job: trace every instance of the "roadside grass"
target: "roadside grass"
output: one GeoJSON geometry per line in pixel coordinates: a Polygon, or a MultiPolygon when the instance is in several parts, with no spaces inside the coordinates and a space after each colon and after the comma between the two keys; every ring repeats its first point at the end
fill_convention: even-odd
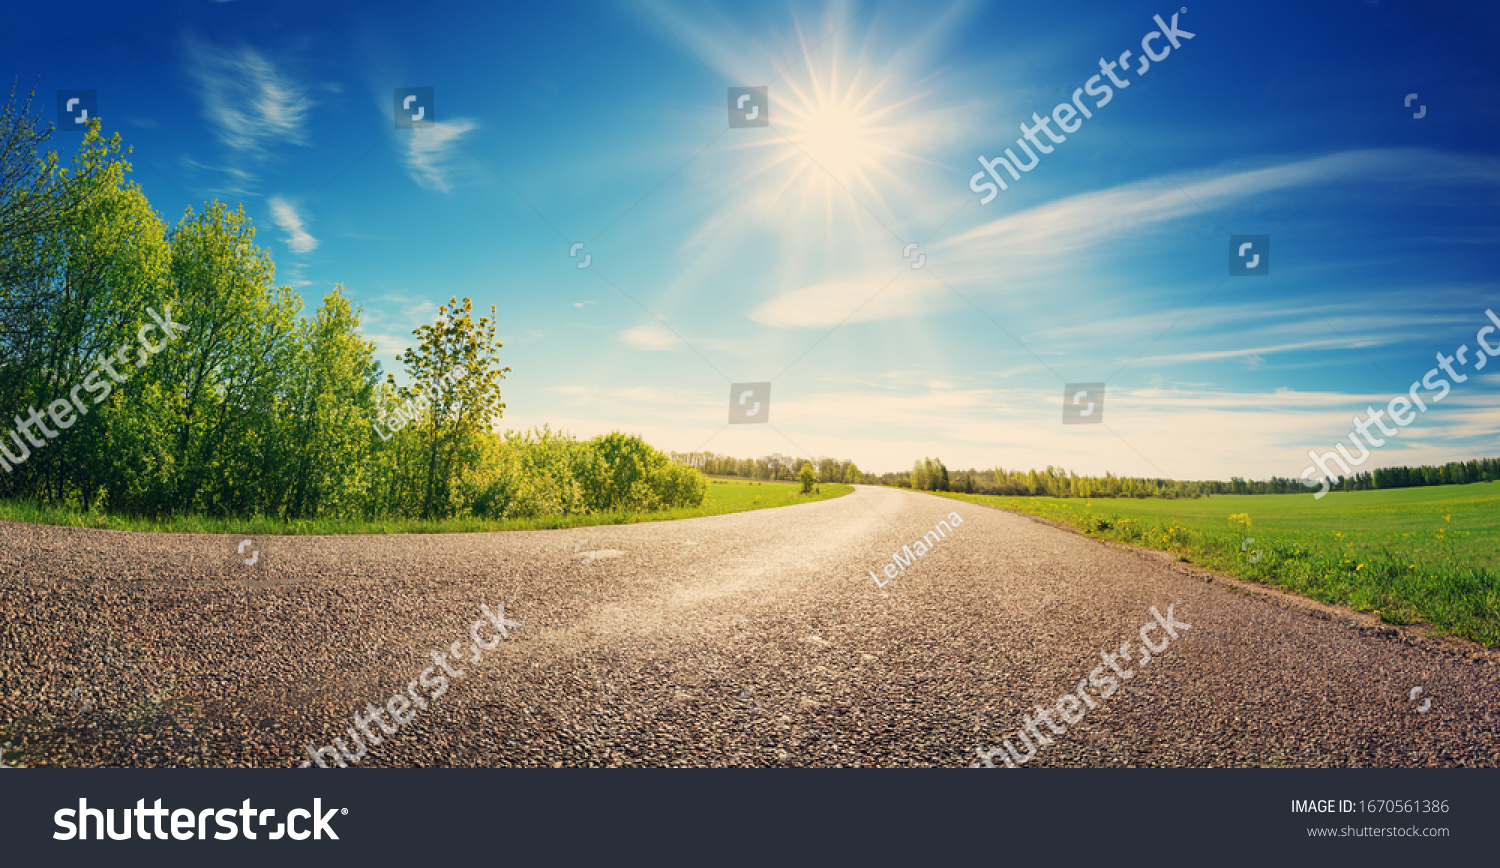
{"type": "Polygon", "coordinates": [[[454,518],[435,521],[412,519],[323,519],[286,522],[269,517],[223,518],[190,515],[153,518],[113,515],[97,511],[83,511],[63,506],[42,505],[31,501],[0,501],[0,520],[33,524],[126,531],[196,534],[261,535],[265,536],[464,533],[522,530],[539,530],[640,523],[704,517],[832,499],[852,492],[849,484],[821,483],[817,492],[802,496],[799,483],[710,478],[707,495],[702,505],[651,512],[624,512],[495,520],[476,518],[454,518]]]}
{"type": "Polygon", "coordinates": [[[1088,535],[1173,553],[1179,559],[1324,602],[1375,614],[1385,623],[1400,625],[1425,623],[1439,633],[1470,639],[1490,648],[1500,646],[1500,514],[1500,482],[1465,485],[1332,493],[1319,502],[1310,495],[1217,495],[1196,500],[1023,498],[939,493],[943,496],[1062,522],[1088,535]]]}

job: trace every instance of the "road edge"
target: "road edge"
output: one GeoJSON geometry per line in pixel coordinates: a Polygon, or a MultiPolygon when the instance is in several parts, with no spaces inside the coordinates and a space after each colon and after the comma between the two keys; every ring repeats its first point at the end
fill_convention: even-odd
{"type": "Polygon", "coordinates": [[[1059,529],[1094,543],[1132,554],[1165,567],[1175,573],[1209,584],[1218,584],[1242,595],[1259,598],[1281,608],[1294,610],[1318,619],[1343,624],[1362,634],[1398,642],[1472,663],[1500,664],[1500,648],[1489,649],[1469,639],[1439,633],[1427,623],[1401,626],[1386,624],[1373,615],[1341,605],[1325,603],[1268,585],[1213,571],[1192,562],[1179,560],[1173,553],[1090,536],[1063,522],[986,504],[975,505],[1023,518],[1059,529]]]}

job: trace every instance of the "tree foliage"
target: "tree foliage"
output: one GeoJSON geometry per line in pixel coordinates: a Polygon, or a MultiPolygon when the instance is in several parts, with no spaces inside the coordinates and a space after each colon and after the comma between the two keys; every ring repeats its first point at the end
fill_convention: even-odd
{"type": "Polygon", "coordinates": [[[812,492],[817,481],[817,479],[810,462],[801,466],[799,473],[799,480],[801,484],[801,493],[807,494],[812,492]]]}
{"type": "Polygon", "coordinates": [[[360,329],[361,312],[338,285],[309,317],[297,292],[275,282],[275,266],[243,209],[214,202],[187,211],[170,230],[133,181],[119,135],[106,139],[92,120],[70,169],[59,168],[55,154],[38,154],[50,131],[14,93],[0,118],[0,409],[1,434],[0,496],[139,514],[263,515],[288,520],[328,517],[506,517],[661,509],[702,503],[708,485],[699,472],[677,465],[636,437],[612,433],[583,443],[551,430],[499,436],[492,429],[503,413],[497,313],[474,320],[470,298],[440,306],[437,322],[419,327],[403,357],[407,386],[385,377],[360,329]]]}
{"type": "Polygon", "coordinates": [[[430,519],[453,514],[453,483],[460,464],[477,459],[477,441],[503,413],[500,382],[511,369],[499,367],[499,350],[504,346],[496,338],[497,320],[495,308],[476,322],[472,319],[472,301],[466,297],[460,307],[456,298],[440,308],[437,322],[420,326],[413,332],[419,346],[406,349],[402,359],[413,386],[397,389],[393,376],[388,378],[387,392],[404,402],[415,402],[420,412],[418,424],[407,430],[417,439],[414,447],[421,457],[420,479],[421,516],[430,519]]]}

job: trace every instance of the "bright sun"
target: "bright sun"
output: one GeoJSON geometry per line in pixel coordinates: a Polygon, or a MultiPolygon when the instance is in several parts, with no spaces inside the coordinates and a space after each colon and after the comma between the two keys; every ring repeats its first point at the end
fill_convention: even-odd
{"type": "Polygon", "coordinates": [[[801,119],[800,130],[793,124],[788,136],[814,161],[846,183],[854,175],[861,175],[877,166],[880,150],[875,143],[868,117],[862,117],[849,106],[835,104],[817,107],[801,119]]]}
{"type": "Polygon", "coordinates": [[[814,82],[807,89],[791,83],[785,96],[780,102],[780,116],[775,122],[793,148],[787,159],[811,160],[815,165],[806,168],[819,175],[831,176],[841,185],[852,190],[859,186],[869,192],[874,174],[889,174],[884,164],[892,157],[902,156],[901,152],[883,141],[883,136],[893,132],[884,122],[892,107],[873,107],[876,88],[860,89],[858,80],[840,91],[835,75],[827,82],[814,82]]]}
{"type": "Polygon", "coordinates": [[[837,42],[811,50],[804,39],[799,47],[805,55],[788,63],[786,73],[769,81],[769,130],[725,138],[726,150],[752,149],[759,158],[753,169],[727,178],[731,184],[743,184],[754,213],[790,237],[811,243],[813,238],[861,238],[861,243],[890,232],[916,194],[913,172],[932,162],[923,156],[952,125],[948,109],[934,105],[929,90],[911,88],[899,56],[884,51],[879,62],[869,61],[866,51],[849,49],[837,42]]]}

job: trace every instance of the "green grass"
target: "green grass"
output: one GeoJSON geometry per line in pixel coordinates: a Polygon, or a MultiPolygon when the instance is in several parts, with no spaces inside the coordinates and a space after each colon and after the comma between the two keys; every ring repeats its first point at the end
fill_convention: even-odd
{"type": "Polygon", "coordinates": [[[1094,536],[1174,553],[1184,560],[1324,602],[1375,614],[1389,624],[1425,623],[1440,632],[1469,639],[1494,648],[1500,641],[1500,482],[1330,494],[1320,501],[1306,495],[1217,495],[1196,500],[1014,498],[943,493],[948,497],[1052,519],[1094,536]]]}
{"type": "Polygon", "coordinates": [[[339,535],[478,532],[553,529],[649,522],[696,518],[825,500],[851,493],[850,485],[823,482],[816,493],[801,495],[799,483],[711,478],[703,505],[652,512],[630,512],[501,520],[457,518],[434,521],[411,519],[323,519],[287,522],[263,517],[239,519],[196,516],[174,516],[156,519],[78,511],[67,507],[41,505],[28,501],[0,501],[0,520],[82,528],[171,533],[269,535],[339,535]]]}

